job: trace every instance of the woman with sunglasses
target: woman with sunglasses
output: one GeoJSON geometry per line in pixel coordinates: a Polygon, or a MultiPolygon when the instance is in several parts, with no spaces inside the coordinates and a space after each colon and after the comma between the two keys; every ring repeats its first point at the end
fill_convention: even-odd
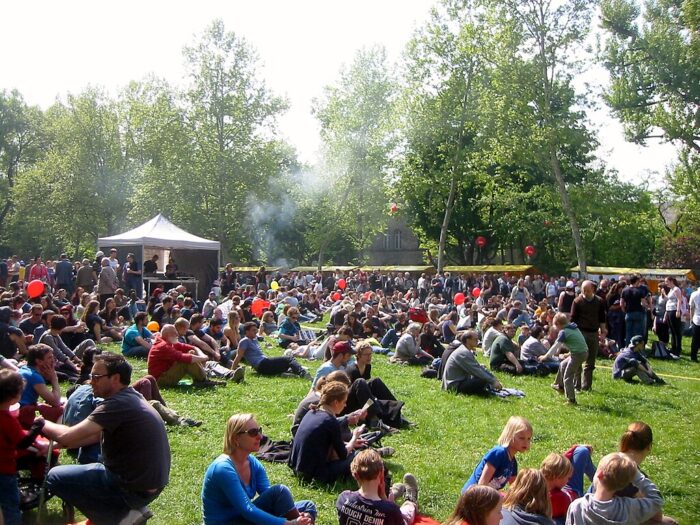
{"type": "Polygon", "coordinates": [[[202,492],[204,525],[256,524],[261,525],[306,525],[314,523],[316,515],[315,505],[309,501],[294,502],[290,490],[284,485],[271,485],[263,465],[252,455],[260,449],[262,430],[252,414],[237,414],[230,417],[227,424],[224,440],[224,452],[208,468],[205,475],[202,492]]]}

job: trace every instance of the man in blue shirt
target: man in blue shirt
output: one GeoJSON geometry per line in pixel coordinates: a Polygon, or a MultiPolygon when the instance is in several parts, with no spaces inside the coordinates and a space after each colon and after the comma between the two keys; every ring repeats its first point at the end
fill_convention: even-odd
{"type": "Polygon", "coordinates": [[[285,373],[290,373],[308,380],[312,379],[308,371],[304,368],[291,356],[284,356],[268,358],[263,353],[257,340],[257,334],[258,328],[255,322],[248,322],[243,325],[244,337],[240,340],[235,358],[232,367],[235,370],[243,359],[260,374],[265,375],[279,375],[285,373]]]}

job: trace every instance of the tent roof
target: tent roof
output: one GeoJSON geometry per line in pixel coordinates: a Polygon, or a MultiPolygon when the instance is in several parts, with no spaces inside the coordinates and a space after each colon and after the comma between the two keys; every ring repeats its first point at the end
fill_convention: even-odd
{"type": "MultiPolygon", "coordinates": [[[[694,281],[695,277],[691,269],[667,269],[637,268],[617,267],[595,266],[588,266],[587,270],[589,274],[623,275],[636,273],[646,277],[660,276],[685,277],[694,281]]],[[[574,272],[580,272],[579,266],[575,266],[569,271],[574,272]]]]}
{"type": "Polygon", "coordinates": [[[403,266],[399,265],[400,266],[365,266],[361,268],[362,271],[369,272],[373,271],[377,269],[381,271],[407,272],[411,273],[412,272],[416,273],[421,272],[432,272],[436,270],[433,266],[407,265],[403,266]]]}
{"type": "Polygon", "coordinates": [[[162,215],[159,214],[145,223],[129,231],[116,235],[98,239],[98,247],[104,247],[138,245],[168,249],[220,250],[220,243],[202,238],[189,233],[175,225],[162,215]]]}
{"type": "Polygon", "coordinates": [[[534,266],[530,265],[480,265],[476,266],[445,266],[444,271],[456,272],[481,273],[502,273],[506,272],[523,273],[534,270],[534,266]]]}

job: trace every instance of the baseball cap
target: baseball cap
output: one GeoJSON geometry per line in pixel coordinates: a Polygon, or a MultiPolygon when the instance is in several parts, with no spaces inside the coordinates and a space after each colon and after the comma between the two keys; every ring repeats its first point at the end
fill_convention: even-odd
{"type": "Polygon", "coordinates": [[[343,353],[349,353],[353,355],[357,353],[356,352],[347,341],[341,341],[336,343],[333,347],[333,354],[335,355],[343,353]]]}
{"type": "Polygon", "coordinates": [[[630,345],[633,347],[641,343],[644,343],[644,339],[643,336],[639,335],[635,335],[637,336],[633,336],[630,340],[630,345]]]}
{"type": "Polygon", "coordinates": [[[102,257],[104,256],[104,252],[102,251],[97,251],[95,255],[95,257],[102,257]]]}
{"type": "Polygon", "coordinates": [[[574,288],[575,286],[573,282],[574,281],[567,281],[566,284],[566,288],[574,288]]]}

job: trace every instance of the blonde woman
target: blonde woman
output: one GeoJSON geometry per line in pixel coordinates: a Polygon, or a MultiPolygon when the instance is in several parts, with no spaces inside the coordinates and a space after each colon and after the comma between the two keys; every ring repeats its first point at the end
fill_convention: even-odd
{"type": "Polygon", "coordinates": [[[309,501],[294,502],[290,489],[283,485],[270,485],[264,466],[252,455],[259,450],[262,437],[262,430],[252,414],[236,414],[229,418],[225,431],[223,453],[211,463],[206,472],[202,489],[203,515],[205,525],[257,524],[262,525],[308,525],[315,523],[316,511],[315,505],[309,501]]]}

